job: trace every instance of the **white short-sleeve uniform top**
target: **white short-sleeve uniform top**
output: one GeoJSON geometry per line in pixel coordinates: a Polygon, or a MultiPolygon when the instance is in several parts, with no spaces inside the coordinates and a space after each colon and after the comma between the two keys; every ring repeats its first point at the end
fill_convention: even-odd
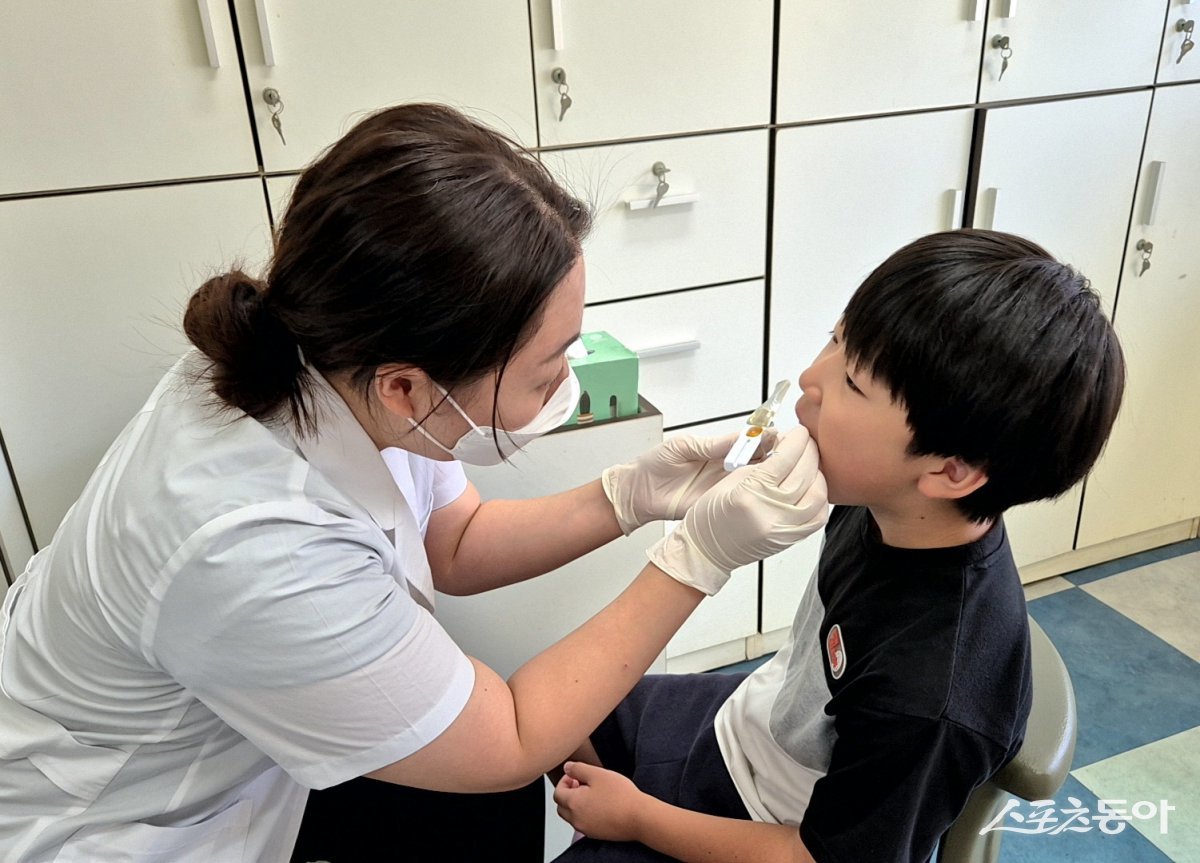
{"type": "Polygon", "coordinates": [[[7,861],[284,861],[290,854],[307,793],[385,766],[418,750],[443,732],[466,704],[475,680],[470,662],[429,614],[434,590],[421,536],[431,511],[454,500],[467,486],[460,464],[435,462],[397,450],[381,455],[333,389],[315,373],[321,434],[315,439],[238,414],[216,412],[203,383],[195,383],[193,353],[168,374],[112,446],[55,535],[9,591],[0,621],[0,857],[7,861]]]}

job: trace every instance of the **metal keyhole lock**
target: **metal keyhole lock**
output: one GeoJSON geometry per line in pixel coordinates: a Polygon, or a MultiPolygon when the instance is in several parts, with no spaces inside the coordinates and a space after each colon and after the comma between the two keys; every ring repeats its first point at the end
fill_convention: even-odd
{"type": "Polygon", "coordinates": [[[271,122],[279,136],[283,145],[286,146],[286,141],[282,129],[282,122],[280,116],[284,109],[284,104],[280,95],[276,89],[272,88],[265,88],[262,94],[262,98],[267,105],[271,113],[271,122]]]}
{"type": "Polygon", "coordinates": [[[1139,240],[1136,245],[1136,249],[1142,253],[1142,258],[1140,264],[1138,275],[1140,278],[1151,266],[1151,257],[1154,247],[1152,242],[1148,240],[1139,240]]]}
{"type": "Polygon", "coordinates": [[[561,67],[555,67],[550,74],[553,82],[558,85],[558,91],[560,98],[560,106],[559,121],[562,121],[566,112],[572,105],[572,100],[569,94],[569,86],[567,83],[565,70],[561,67]]]}
{"type": "Polygon", "coordinates": [[[1013,52],[1010,46],[1010,37],[1002,35],[995,35],[992,41],[992,47],[999,50],[1002,61],[1000,73],[998,80],[1002,79],[1009,66],[1009,60],[1012,56],[1013,52]]]}
{"type": "Polygon", "coordinates": [[[651,168],[653,174],[658,178],[655,194],[651,207],[657,207],[660,202],[667,193],[670,187],[664,176],[671,171],[662,161],[656,161],[651,168]]]}
{"type": "Polygon", "coordinates": [[[1176,31],[1184,33],[1184,38],[1176,64],[1181,63],[1184,58],[1194,47],[1195,43],[1193,39],[1193,34],[1195,26],[1195,20],[1181,19],[1176,23],[1176,31]]]}

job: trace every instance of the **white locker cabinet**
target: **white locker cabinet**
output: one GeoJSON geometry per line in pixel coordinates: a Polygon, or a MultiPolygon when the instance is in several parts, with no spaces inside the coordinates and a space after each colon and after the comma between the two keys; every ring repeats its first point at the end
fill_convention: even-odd
{"type": "Polygon", "coordinates": [[[8,194],[250,172],[257,168],[229,9],[224,0],[109,0],[103,3],[78,3],[67,0],[11,0],[4,4],[0,43],[0,113],[8,127],[0,136],[0,194],[8,194]]]}
{"type": "Polygon", "coordinates": [[[1170,0],[1165,23],[1157,77],[1158,83],[1165,83],[1200,80],[1200,50],[1194,49],[1200,38],[1200,0],[1170,0]],[[1185,49],[1185,42],[1193,46],[1185,49]]]}
{"type": "Polygon", "coordinates": [[[587,298],[590,303],[695,286],[763,277],[765,265],[768,132],[762,130],[547,152],[542,154],[543,162],[571,192],[594,207],[594,227],[584,246],[587,269],[587,298]],[[660,178],[667,183],[659,197],[660,178]]]}
{"type": "Polygon", "coordinates": [[[313,0],[236,0],[235,5],[264,168],[268,171],[300,170],[368,113],[385,106],[412,101],[432,101],[452,104],[531,147],[537,143],[531,80],[528,13],[525,0],[398,0],[369,3],[353,13],[341,5],[313,0]],[[281,125],[278,133],[271,121],[276,111],[281,125]],[[264,95],[269,88],[278,98],[264,95]]]}
{"type": "MultiPolygon", "coordinates": [[[[987,112],[975,212],[974,226],[1006,231],[1033,239],[1054,255],[1079,269],[1102,296],[1106,309],[1112,310],[1151,96],[1146,91],[992,109],[987,112]]],[[[1055,503],[1039,502],[1014,510],[1007,523],[1020,564],[1072,550],[1082,488],[1077,487],[1055,503]]]]}
{"type": "Polygon", "coordinates": [[[762,344],[761,332],[764,309],[764,283],[759,280],[587,307],[583,322],[584,331],[605,330],[639,355],[639,391],[662,412],[664,425],[669,428],[738,413],[749,413],[761,402],[762,344]]]}
{"type": "Polygon", "coordinates": [[[909,3],[898,13],[893,7],[868,0],[852,0],[838,4],[836,14],[822,0],[783,0],[780,10],[777,121],[781,123],[974,103],[976,94],[986,3],[909,3]]]}
{"type": "Polygon", "coordinates": [[[777,132],[769,357],[769,383],[785,378],[794,382],[822,349],[851,295],[873,268],[895,250],[923,234],[959,226],[971,141],[972,113],[967,109],[791,128],[777,132]]]}
{"type": "Polygon", "coordinates": [[[1200,158],[1200,83],[1159,89],[1155,94],[1116,304],[1115,323],[1127,361],[1127,394],[1111,440],[1085,490],[1078,546],[1082,547],[1196,517],[1200,512],[1200,459],[1197,455],[1196,431],[1200,426],[1200,236],[1200,158]],[[1151,261],[1143,273],[1143,259],[1151,261]]]}
{"type": "Polygon", "coordinates": [[[542,147],[766,124],[770,119],[773,7],[771,0],[654,0],[530,0],[538,119],[542,147]],[[570,99],[564,114],[564,94],[570,99]]]}
{"type": "Polygon", "coordinates": [[[1147,85],[1154,82],[1161,40],[1164,5],[1162,0],[990,0],[980,83],[980,102],[992,102],[1147,85]],[[1009,54],[1007,69],[1004,65],[1004,54],[1009,54]]]}
{"type": "MultiPolygon", "coordinates": [[[[690,672],[707,670],[747,659],[745,640],[758,632],[759,565],[755,564],[737,569],[727,584],[715,595],[704,600],[683,625],[667,646],[665,653],[668,672],[690,672]]],[[[682,435],[717,436],[741,430],[745,425],[745,418],[736,418],[688,427],[667,435],[668,439],[682,435]]],[[[675,523],[668,523],[664,528],[671,529],[675,523]]]]}
{"type": "MultiPolygon", "coordinates": [[[[571,632],[613,600],[646,565],[645,550],[662,535],[661,523],[646,526],[548,574],[471,597],[438,595],[435,615],[462,648],[507,678],[523,663],[571,632]]],[[[465,465],[466,473],[484,499],[530,498],[558,493],[597,479],[606,467],[631,460],[662,441],[662,417],[648,411],[637,417],[557,431],[533,441],[506,464],[488,467],[465,465]]],[[[661,659],[655,668],[664,669],[661,659]]]]}
{"type": "Polygon", "coordinates": [[[265,257],[269,239],[261,182],[255,178],[0,202],[0,355],[6,372],[0,378],[0,424],[39,545],[45,545],[109,445],[142,404],[157,380],[187,347],[180,324],[188,296],[204,279],[239,259],[253,270],[265,257]]]}

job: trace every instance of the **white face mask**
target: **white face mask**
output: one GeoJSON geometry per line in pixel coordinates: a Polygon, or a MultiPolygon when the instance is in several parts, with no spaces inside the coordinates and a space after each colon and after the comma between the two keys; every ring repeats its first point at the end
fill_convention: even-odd
{"type": "Polygon", "coordinates": [[[451,448],[447,448],[410,417],[409,422],[434,445],[461,462],[482,466],[495,465],[510,457],[534,439],[562,425],[572,416],[579,400],[582,389],[572,368],[566,377],[534,418],[522,428],[510,431],[496,429],[490,426],[479,427],[444,388],[438,386],[449,402],[467,421],[471,427],[451,448]]]}

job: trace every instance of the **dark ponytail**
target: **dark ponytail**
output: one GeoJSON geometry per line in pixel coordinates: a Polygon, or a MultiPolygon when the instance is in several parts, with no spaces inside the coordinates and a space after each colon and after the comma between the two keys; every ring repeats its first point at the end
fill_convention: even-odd
{"type": "Polygon", "coordinates": [[[314,407],[306,396],[311,382],[298,355],[321,374],[342,373],[367,398],[378,367],[392,363],[417,367],[450,391],[496,372],[496,388],[511,357],[537,329],[546,300],[576,262],[592,219],[587,207],[564,191],[533,155],[502,135],[455,110],[437,104],[408,104],[382,110],[360,122],[301,174],[275,239],[275,248],[265,285],[237,271],[210,280],[191,298],[184,323],[187,336],[212,362],[212,391],[225,406],[264,420],[286,412],[307,431],[315,431],[314,407]]]}
{"type": "Polygon", "coordinates": [[[300,396],[304,371],[295,338],[281,322],[271,314],[263,285],[239,269],[209,279],[190,297],[183,324],[186,337],[212,362],[208,377],[212,391],[224,405],[238,409],[263,422],[275,416],[285,404],[292,404],[294,420],[302,424],[311,424],[307,413],[295,413],[304,403],[300,396]]]}

